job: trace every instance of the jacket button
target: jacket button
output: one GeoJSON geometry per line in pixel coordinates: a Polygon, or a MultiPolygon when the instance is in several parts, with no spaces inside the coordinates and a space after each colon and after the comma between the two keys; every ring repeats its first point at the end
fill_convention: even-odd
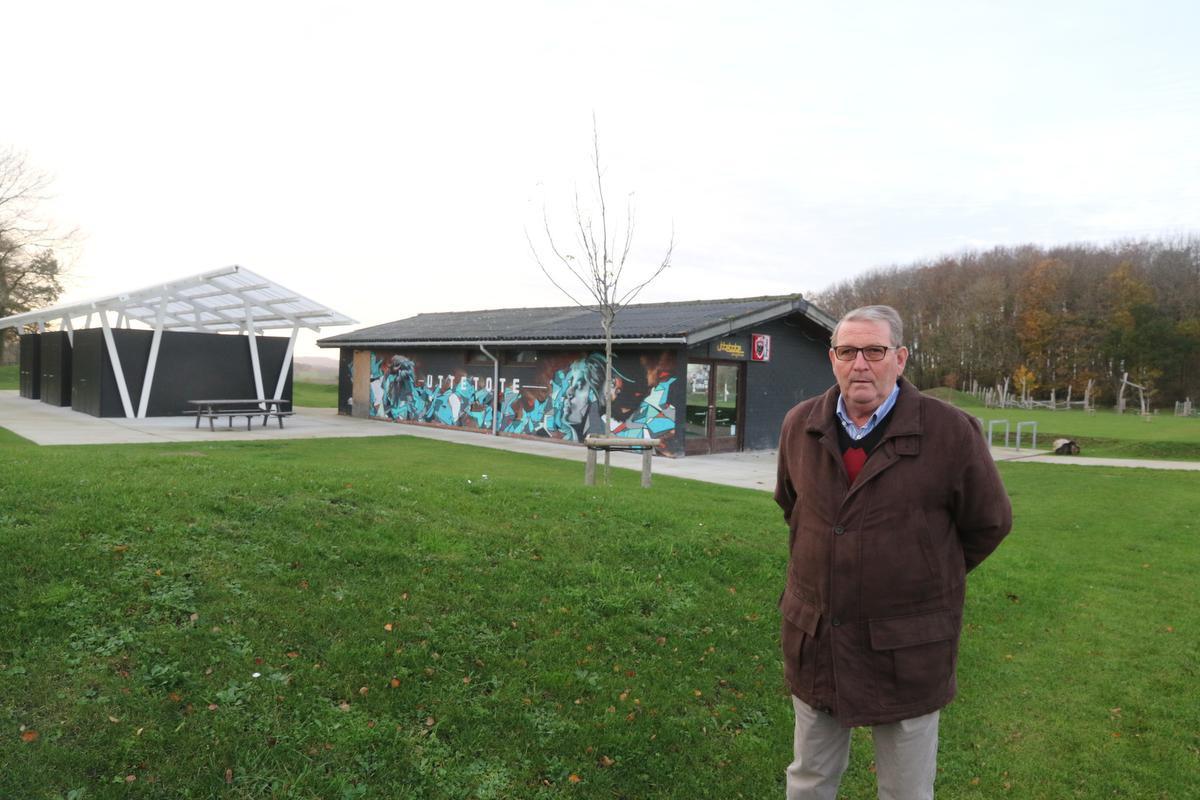
{"type": "Polygon", "coordinates": [[[832,626],[837,627],[841,625],[841,622],[839,618],[835,617],[831,619],[831,622],[832,626]]]}
{"type": "Polygon", "coordinates": [[[834,527],[833,531],[835,535],[843,535],[845,531],[844,527],[839,525],[834,527]]]}

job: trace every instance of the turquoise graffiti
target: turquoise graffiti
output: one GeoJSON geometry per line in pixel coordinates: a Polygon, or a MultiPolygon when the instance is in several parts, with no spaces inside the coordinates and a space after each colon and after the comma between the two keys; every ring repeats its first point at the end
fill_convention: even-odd
{"type": "Polygon", "coordinates": [[[648,394],[634,414],[627,420],[614,427],[612,433],[620,437],[639,438],[660,438],[675,430],[675,409],[667,401],[669,389],[676,379],[672,377],[661,380],[648,394]]]}
{"type": "Polygon", "coordinates": [[[412,359],[397,354],[381,356],[371,353],[370,415],[397,421],[411,421],[491,430],[495,405],[497,414],[496,429],[505,433],[552,438],[581,442],[585,436],[605,434],[629,438],[660,438],[672,434],[676,426],[675,409],[667,400],[675,378],[665,372],[657,373],[657,382],[642,393],[634,388],[631,379],[614,367],[614,412],[623,407],[628,411],[634,401],[638,402],[631,412],[607,425],[604,415],[603,391],[605,358],[596,352],[555,371],[548,386],[519,390],[501,384],[498,400],[494,405],[490,378],[483,387],[478,379],[464,376],[421,382],[412,359]]]}
{"type": "Polygon", "coordinates": [[[491,427],[491,390],[477,389],[468,381],[453,381],[450,385],[428,386],[417,381],[413,360],[395,354],[385,361],[372,352],[371,357],[372,379],[370,385],[370,415],[401,421],[431,422],[451,426],[463,426],[468,418],[478,427],[491,427]]]}

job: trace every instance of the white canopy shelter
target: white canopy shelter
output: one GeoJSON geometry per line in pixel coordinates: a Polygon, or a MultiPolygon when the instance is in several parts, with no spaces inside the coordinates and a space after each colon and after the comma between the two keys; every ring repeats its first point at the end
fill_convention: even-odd
{"type": "Polygon", "coordinates": [[[265,398],[256,338],[268,330],[291,329],[291,336],[273,398],[280,398],[289,372],[296,339],[300,330],[351,325],[356,321],[244,268],[236,265],[119,294],[0,318],[0,330],[11,326],[21,335],[27,326],[36,326],[37,332],[45,332],[48,325],[59,324],[72,342],[75,329],[101,327],[127,418],[145,418],[163,330],[245,334],[248,339],[258,397],[265,398]],[[155,331],[138,409],[134,411],[112,333],[112,327],[132,327],[135,323],[155,331]]]}

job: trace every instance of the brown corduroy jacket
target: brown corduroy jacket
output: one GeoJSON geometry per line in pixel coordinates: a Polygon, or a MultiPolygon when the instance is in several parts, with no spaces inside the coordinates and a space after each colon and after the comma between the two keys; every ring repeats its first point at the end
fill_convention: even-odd
{"type": "Polygon", "coordinates": [[[901,377],[900,392],[882,441],[870,456],[854,484],[850,485],[839,449],[836,418],[837,386],[793,408],[783,420],[775,497],[790,527],[787,585],[780,601],[785,676],[793,694],[847,726],[883,724],[927,714],[948,704],[956,693],[957,646],[961,629],[966,573],[985,559],[1011,529],[1011,505],[978,424],[972,417],[919,391],[901,377]]]}

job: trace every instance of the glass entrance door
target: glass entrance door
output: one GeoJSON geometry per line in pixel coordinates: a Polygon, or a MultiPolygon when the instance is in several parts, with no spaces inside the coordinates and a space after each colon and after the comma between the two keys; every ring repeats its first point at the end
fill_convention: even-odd
{"type": "Polygon", "coordinates": [[[740,380],[741,364],[715,364],[715,380],[712,387],[713,430],[711,435],[713,452],[733,452],[738,450],[738,425],[741,408],[740,397],[740,380]]]}
{"type": "Polygon", "coordinates": [[[718,452],[731,452],[739,450],[739,438],[742,407],[741,364],[736,362],[694,361],[687,364],[687,400],[685,434],[685,453],[690,455],[718,452]]]}
{"type": "Polygon", "coordinates": [[[687,393],[685,439],[685,455],[704,454],[711,453],[709,424],[710,418],[709,397],[712,380],[713,365],[709,363],[687,363],[687,393]]]}

